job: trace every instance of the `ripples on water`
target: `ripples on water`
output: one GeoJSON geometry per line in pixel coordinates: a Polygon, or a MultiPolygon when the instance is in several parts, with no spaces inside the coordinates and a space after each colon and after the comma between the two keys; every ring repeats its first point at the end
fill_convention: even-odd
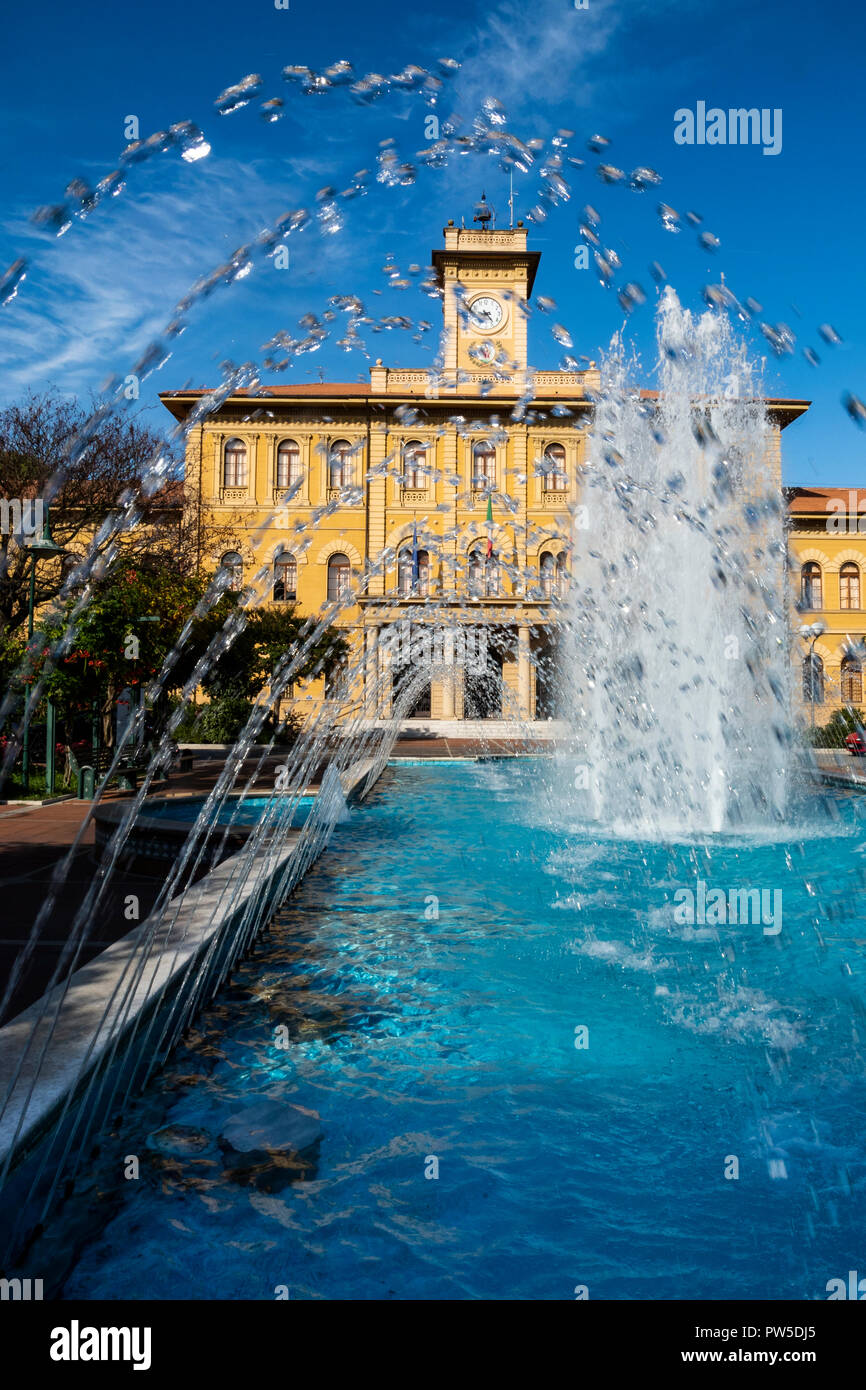
{"type": "Polygon", "coordinates": [[[394,769],[344,826],[254,956],[242,966],[94,1166],[89,1192],[77,1195],[103,1229],[73,1232],[70,1211],[54,1226],[53,1249],[83,1247],[62,1289],[65,1297],[265,1298],[286,1285],[292,1298],[572,1298],[579,1283],[595,1298],[826,1298],[826,1281],[856,1266],[864,1215],[862,997],[864,941],[858,940],[862,866],[856,798],[833,797],[844,838],[704,847],[591,841],[585,833],[561,830],[553,764],[513,763],[394,769]],[[699,877],[726,887],[761,884],[784,890],[784,929],[766,937],[759,926],[685,928],[672,922],[673,892],[699,877]],[[220,1137],[229,1119],[263,1098],[319,1113],[322,1138],[303,1153],[237,1155],[220,1137]],[[140,1181],[116,1183],[117,1153],[141,1155],[140,1181]],[[725,1162],[738,1156],[740,1179],[724,1180],[725,1162]],[[439,1157],[439,1179],[424,1179],[426,1159],[439,1157]],[[574,1046],[580,1026],[588,1028],[589,1048],[574,1046]],[[289,1049],[274,1045],[282,1025],[289,1049]]]}

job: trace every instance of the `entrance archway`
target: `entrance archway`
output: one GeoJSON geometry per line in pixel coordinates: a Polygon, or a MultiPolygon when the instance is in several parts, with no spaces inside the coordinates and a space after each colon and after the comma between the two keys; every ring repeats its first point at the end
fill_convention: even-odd
{"type": "Polygon", "coordinates": [[[463,717],[467,720],[501,719],[502,715],[502,656],[497,651],[488,649],[479,663],[469,663],[464,671],[463,694],[463,717]]]}

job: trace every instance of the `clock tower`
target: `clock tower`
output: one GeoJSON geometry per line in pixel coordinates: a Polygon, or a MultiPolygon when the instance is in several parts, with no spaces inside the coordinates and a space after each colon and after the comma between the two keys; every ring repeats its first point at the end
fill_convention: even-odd
{"type": "Polygon", "coordinates": [[[445,333],[444,372],[456,379],[457,373],[488,380],[494,371],[524,379],[527,368],[527,318],[522,306],[531,294],[541,253],[527,251],[527,230],[520,221],[515,228],[468,230],[449,223],[443,230],[445,246],[432,252],[432,260],[443,295],[443,312],[445,333]]]}

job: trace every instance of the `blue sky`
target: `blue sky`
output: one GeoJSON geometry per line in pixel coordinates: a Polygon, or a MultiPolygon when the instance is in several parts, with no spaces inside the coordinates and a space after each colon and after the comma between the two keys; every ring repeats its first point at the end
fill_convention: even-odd
{"type": "MultiPolygon", "coordinates": [[[[514,134],[548,140],[560,127],[574,131],[569,152],[587,158],[585,169],[568,171],[571,195],[530,231],[530,245],[543,253],[535,292],[556,300],[555,314],[533,314],[529,353],[535,367],[556,367],[563,353],[549,331],[554,321],[568,325],[576,353],[596,357],[624,322],[615,295],[573,264],[581,209],[589,202],[601,215],[604,240],[623,261],[618,281],[637,280],[649,296],[625,327],[652,375],[654,286],[647,265],[658,260],[688,307],[701,308],[701,287],[724,276],[736,295],[759,300],[769,323],[786,322],[798,337],[794,355],[777,359],[753,329],[768,394],[812,399],[812,411],[784,434],[785,479],[791,483],[863,484],[866,434],[850,422],[839,401],[846,390],[866,399],[865,280],[861,266],[863,89],[862,68],[866,23],[858,6],[741,3],[589,0],[584,11],[563,0],[409,6],[384,0],[374,7],[295,0],[283,11],[270,0],[249,0],[243,8],[217,0],[73,7],[53,1],[36,7],[16,6],[5,22],[7,63],[0,95],[0,156],[5,194],[0,240],[0,268],[24,255],[30,268],[17,296],[0,313],[0,401],[14,399],[29,387],[87,394],[113,374],[123,377],[193,283],[285,211],[314,205],[323,185],[344,189],[357,168],[373,168],[380,141],[390,138],[408,162],[425,146],[425,119],[432,110],[416,97],[396,92],[365,108],[344,92],[307,96],[280,77],[286,63],[320,68],[346,58],[360,75],[455,58],[462,66],[433,109],[442,119],[459,114],[466,130],[487,95],[502,101],[514,134]],[[74,176],[93,184],[116,167],[127,115],[138,116],[142,136],[186,118],[201,126],[212,153],[194,164],[166,152],[131,170],[124,190],[58,238],[30,221],[34,208],[57,202],[74,176]],[[674,143],[674,111],[702,101],[709,106],[783,109],[782,153],[766,157],[759,146],[684,146],[674,143]],[[612,140],[605,159],[626,171],[648,164],[664,176],[661,188],[641,194],[601,184],[584,141],[597,132],[612,140]],[[722,244],[715,255],[700,248],[692,227],[675,236],[664,230],[655,211],[660,198],[681,212],[695,209],[722,244]],[[218,93],[254,71],[265,79],[261,97],[227,116],[213,109],[218,93]],[[259,101],[278,95],[286,100],[281,120],[264,122],[259,101]],[[831,323],[844,341],[828,348],[816,333],[819,324],[831,323]],[[812,368],[801,355],[804,345],[818,349],[822,364],[812,368]]],[[[162,422],[157,390],[215,383],[221,362],[263,359],[262,345],[280,330],[296,337],[303,312],[322,313],[331,294],[358,294],[372,317],[399,315],[438,323],[438,304],[417,289],[388,290],[385,262],[426,264],[448,217],[468,219],[482,187],[506,221],[508,181],[491,159],[470,153],[437,170],[422,168],[411,186],[374,185],[367,196],[342,205],[344,227],[327,237],[314,225],[291,239],[288,271],[263,261],[248,277],[197,305],[166,364],[143,383],[141,403],[152,423],[162,422]]],[[[371,359],[336,347],[338,335],[273,380],[358,379],[371,359]]],[[[436,337],[395,329],[365,336],[368,353],[394,365],[426,365],[436,352],[436,337]]],[[[514,180],[518,216],[536,202],[537,173],[514,180]]]]}

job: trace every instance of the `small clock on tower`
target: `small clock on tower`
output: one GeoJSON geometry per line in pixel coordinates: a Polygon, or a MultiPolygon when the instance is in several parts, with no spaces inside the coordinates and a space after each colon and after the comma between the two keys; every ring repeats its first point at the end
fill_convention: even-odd
{"type": "Polygon", "coordinates": [[[473,327],[479,332],[490,332],[499,327],[503,320],[504,313],[502,305],[494,296],[484,294],[474,299],[469,306],[469,317],[473,327]]]}

